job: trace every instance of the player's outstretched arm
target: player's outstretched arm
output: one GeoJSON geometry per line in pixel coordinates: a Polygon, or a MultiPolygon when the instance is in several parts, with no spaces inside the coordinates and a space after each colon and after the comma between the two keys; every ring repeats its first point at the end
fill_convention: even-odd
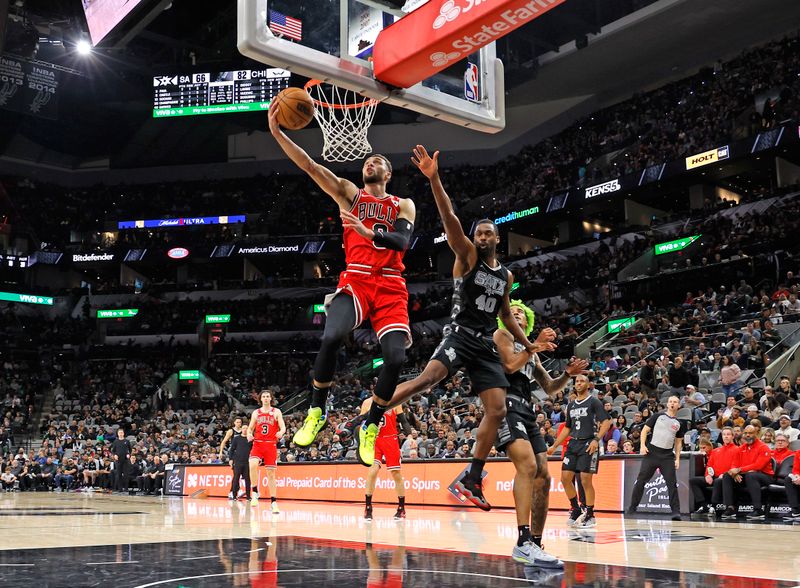
{"type": "Polygon", "coordinates": [[[412,163],[429,179],[437,208],[443,223],[449,246],[459,260],[471,268],[477,260],[477,251],[474,245],[465,235],[460,222],[454,211],[452,203],[443,186],[438,171],[438,163],[439,151],[435,151],[432,158],[422,145],[417,145],[413,151],[414,155],[411,159],[412,163]]]}
{"type": "Polygon", "coordinates": [[[276,114],[277,110],[270,109],[268,117],[270,132],[286,154],[299,168],[310,176],[320,188],[333,198],[342,210],[349,210],[358,191],[357,186],[348,180],[337,176],[327,168],[317,163],[300,147],[291,140],[282,130],[277,120],[276,114]]]}
{"type": "Polygon", "coordinates": [[[534,378],[548,396],[552,396],[564,389],[571,379],[571,378],[584,372],[588,367],[588,362],[582,359],[573,357],[568,364],[564,372],[557,378],[552,378],[548,372],[544,369],[539,361],[536,362],[536,366],[534,370],[534,378]]]}

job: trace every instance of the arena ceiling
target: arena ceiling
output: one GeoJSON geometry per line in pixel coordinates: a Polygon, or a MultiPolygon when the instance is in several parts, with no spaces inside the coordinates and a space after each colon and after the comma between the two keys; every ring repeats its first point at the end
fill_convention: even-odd
{"type": "MultiPolygon", "coordinates": [[[[70,76],[62,98],[60,121],[48,121],[0,111],[0,149],[3,159],[30,161],[73,170],[94,165],[126,168],[168,164],[225,162],[228,157],[228,136],[264,128],[263,115],[240,114],[193,118],[168,124],[151,118],[152,75],[192,69],[192,58],[199,66],[223,68],[244,62],[235,50],[235,1],[200,3],[190,0],[176,0],[124,47],[98,51],[83,61],[65,47],[83,24],[79,0],[11,0],[10,12],[31,22],[43,40],[52,35],[64,40],[63,47],[40,43],[38,58],[83,71],[84,76],[70,76]]],[[[800,4],[795,0],[658,0],[568,0],[563,10],[553,10],[537,22],[514,33],[499,50],[507,59],[507,104],[509,108],[509,126],[504,132],[483,141],[482,148],[491,149],[495,157],[518,150],[520,146],[559,130],[581,116],[642,91],[685,76],[718,59],[729,59],[745,49],[791,33],[800,21],[800,4]],[[635,7],[640,10],[611,24],[602,25],[616,9],[622,15],[635,7]],[[589,45],[579,50],[574,43],[585,38],[589,45]]],[[[459,136],[461,129],[431,121],[414,127],[420,142],[433,142],[445,135],[459,136]]],[[[419,122],[416,115],[392,110],[378,121],[386,125],[419,122]]]]}

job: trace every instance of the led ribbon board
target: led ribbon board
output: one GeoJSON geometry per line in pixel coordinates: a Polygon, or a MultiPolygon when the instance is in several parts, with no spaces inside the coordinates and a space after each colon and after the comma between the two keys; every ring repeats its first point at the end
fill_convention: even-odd
{"type": "Polygon", "coordinates": [[[702,236],[703,235],[694,235],[692,236],[686,237],[662,243],[656,244],[654,250],[655,255],[661,255],[680,251],[686,248],[702,236]]]}
{"type": "Polygon", "coordinates": [[[97,310],[96,315],[98,319],[129,318],[136,316],[139,312],[139,309],[109,309],[105,310],[97,310]]]}

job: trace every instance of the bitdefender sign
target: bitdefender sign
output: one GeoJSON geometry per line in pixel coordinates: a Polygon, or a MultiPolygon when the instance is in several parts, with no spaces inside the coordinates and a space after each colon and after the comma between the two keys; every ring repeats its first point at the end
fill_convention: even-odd
{"type": "Polygon", "coordinates": [[[72,254],[72,262],[100,262],[113,261],[115,255],[108,253],[95,254],[95,253],[88,254],[72,254]]]}
{"type": "Polygon", "coordinates": [[[588,199],[599,196],[616,192],[620,190],[621,186],[618,179],[614,180],[586,188],[585,193],[585,198],[588,199]]]}

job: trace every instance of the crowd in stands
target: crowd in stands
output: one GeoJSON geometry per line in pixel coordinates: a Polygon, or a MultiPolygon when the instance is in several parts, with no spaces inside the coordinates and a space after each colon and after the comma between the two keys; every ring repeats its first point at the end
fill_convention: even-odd
{"type": "MultiPolygon", "coordinates": [[[[639,95],[584,118],[560,133],[492,166],[463,166],[444,170],[447,188],[457,205],[476,211],[482,208],[487,216],[520,201],[534,204],[560,190],[626,174],[659,163],[701,152],[730,140],[736,134],[751,134],[785,120],[799,118],[800,37],[794,35],[745,52],[727,63],[719,62],[687,78],[639,95]],[[596,162],[598,157],[622,150],[604,166],[596,162]]],[[[211,215],[262,213],[243,227],[217,227],[194,238],[199,243],[215,238],[230,239],[237,235],[338,233],[338,215],[334,204],[304,176],[297,174],[274,174],[264,177],[128,186],[94,186],[87,188],[65,188],[18,178],[4,179],[11,203],[0,212],[14,225],[32,224],[33,234],[50,247],[61,248],[76,240],[86,245],[103,245],[103,223],[109,221],[211,215]],[[307,199],[313,206],[302,205],[307,199]]],[[[419,230],[435,230],[438,224],[431,199],[418,196],[429,192],[426,181],[413,167],[397,165],[391,187],[396,194],[416,196],[419,230]]],[[[122,231],[119,241],[137,247],[165,245],[186,237],[185,226],[181,237],[170,231],[122,231]]]]}

